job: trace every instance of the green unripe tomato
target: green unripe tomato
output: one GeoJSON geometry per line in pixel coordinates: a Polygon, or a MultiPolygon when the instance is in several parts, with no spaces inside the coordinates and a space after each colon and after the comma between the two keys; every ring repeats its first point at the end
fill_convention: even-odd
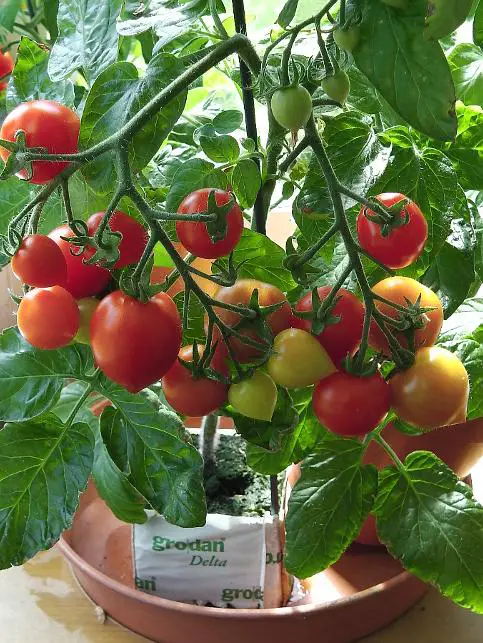
{"type": "Polygon", "coordinates": [[[350,81],[346,72],[342,70],[338,70],[334,75],[325,77],[321,82],[322,87],[330,99],[331,99],[341,104],[344,104],[350,92],[350,81]]]}
{"type": "Polygon", "coordinates": [[[265,372],[258,370],[251,377],[240,382],[231,385],[229,389],[228,396],[229,402],[237,413],[253,419],[265,421],[271,421],[276,405],[278,393],[276,385],[270,376],[265,372]]]}
{"type": "Polygon", "coordinates": [[[312,112],[312,99],[310,94],[302,85],[294,85],[296,86],[284,87],[276,90],[271,99],[271,107],[273,115],[277,122],[284,128],[290,131],[295,132],[302,128],[307,124],[312,112]]]}
{"type": "Polygon", "coordinates": [[[80,312],[80,322],[79,329],[73,340],[75,341],[84,344],[90,345],[90,322],[95,310],[100,303],[98,299],[92,298],[83,298],[76,301],[80,312]]]}
{"type": "Polygon", "coordinates": [[[408,7],[408,0],[381,0],[382,3],[396,8],[405,9],[408,7]]]}
{"type": "Polygon", "coordinates": [[[466,21],[474,0],[429,0],[424,34],[427,39],[440,39],[449,35],[466,21]]]}
{"type": "Polygon", "coordinates": [[[357,26],[352,26],[347,29],[339,28],[335,29],[333,33],[334,40],[339,47],[340,48],[345,50],[351,52],[356,48],[359,43],[360,39],[360,28],[357,26]]]}

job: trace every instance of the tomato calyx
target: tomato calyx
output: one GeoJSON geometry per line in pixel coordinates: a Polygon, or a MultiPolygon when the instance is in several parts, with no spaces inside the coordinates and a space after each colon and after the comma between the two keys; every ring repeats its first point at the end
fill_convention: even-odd
{"type": "Polygon", "coordinates": [[[83,262],[89,265],[95,264],[107,268],[111,268],[117,261],[120,255],[119,250],[119,246],[122,240],[122,234],[119,232],[113,232],[107,226],[102,232],[102,236],[96,234],[91,237],[86,221],[75,219],[69,223],[71,229],[75,235],[71,237],[60,237],[75,247],[70,250],[72,254],[77,256],[83,254],[88,248],[88,256],[83,259],[83,262]]]}
{"type": "Polygon", "coordinates": [[[211,367],[211,363],[219,346],[219,342],[217,341],[212,344],[209,350],[200,352],[197,339],[193,340],[192,356],[192,360],[187,361],[178,356],[178,362],[191,373],[192,378],[196,380],[205,378],[226,384],[228,384],[230,380],[211,367]]]}
{"type": "Polygon", "coordinates": [[[0,180],[16,174],[22,170],[26,172],[25,177],[18,177],[22,180],[29,181],[33,178],[33,162],[29,157],[29,153],[46,153],[49,151],[44,147],[28,147],[26,141],[26,135],[24,130],[18,130],[15,135],[15,142],[0,139],[0,146],[10,151],[11,153],[6,160],[5,165],[0,175],[0,180]]]}
{"type": "Polygon", "coordinates": [[[300,262],[300,255],[295,248],[293,240],[293,237],[289,237],[286,242],[286,255],[282,263],[283,267],[290,271],[295,281],[300,285],[305,286],[312,282],[311,275],[318,274],[320,270],[313,266],[308,262],[300,262]]]}
{"type": "Polygon", "coordinates": [[[349,355],[342,360],[341,365],[343,372],[347,373],[347,374],[363,378],[367,377],[371,377],[378,372],[382,355],[379,353],[373,356],[367,360],[362,362],[358,359],[359,353],[357,353],[353,356],[349,355]]]}
{"type": "Polygon", "coordinates": [[[207,208],[206,212],[199,214],[211,215],[212,219],[207,217],[205,223],[209,236],[213,243],[220,241],[226,238],[228,229],[227,215],[232,209],[236,202],[232,194],[229,201],[219,206],[216,201],[216,192],[214,189],[209,192],[207,208]]]}
{"type": "Polygon", "coordinates": [[[386,320],[388,324],[394,327],[397,331],[402,332],[413,331],[417,329],[421,329],[425,327],[429,320],[427,313],[433,311],[434,307],[425,307],[421,306],[421,294],[414,303],[407,298],[405,298],[406,307],[401,310],[398,307],[398,315],[394,318],[386,320]]]}
{"type": "Polygon", "coordinates": [[[375,223],[381,226],[381,236],[388,237],[393,230],[404,226],[408,224],[410,220],[410,214],[407,208],[411,200],[406,197],[390,206],[383,206],[377,203],[370,207],[367,206],[363,208],[363,214],[370,222],[375,223]]]}
{"type": "Polygon", "coordinates": [[[334,290],[328,297],[323,300],[321,299],[317,288],[312,288],[312,310],[306,311],[294,311],[295,316],[312,322],[311,331],[313,335],[318,335],[322,333],[327,326],[333,325],[339,323],[341,319],[340,315],[333,315],[332,312],[342,297],[334,290]]]}

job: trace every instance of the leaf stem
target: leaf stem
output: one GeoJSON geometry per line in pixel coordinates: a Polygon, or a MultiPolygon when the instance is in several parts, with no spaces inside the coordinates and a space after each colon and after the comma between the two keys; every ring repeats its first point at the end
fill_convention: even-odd
{"type": "Polygon", "coordinates": [[[77,414],[83,405],[86,400],[93,390],[93,385],[89,384],[84,392],[78,400],[75,405],[68,417],[66,423],[67,426],[71,426],[77,414]]]}

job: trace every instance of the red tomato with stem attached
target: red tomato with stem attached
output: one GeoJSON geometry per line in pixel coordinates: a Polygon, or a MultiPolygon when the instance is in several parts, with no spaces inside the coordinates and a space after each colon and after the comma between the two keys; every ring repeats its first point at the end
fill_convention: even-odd
{"type": "Polygon", "coordinates": [[[54,241],[60,249],[64,257],[67,268],[67,278],[65,284],[65,288],[72,294],[74,298],[79,299],[96,295],[106,288],[110,278],[110,274],[108,270],[100,266],[87,264],[83,261],[93,255],[93,248],[86,248],[81,255],[75,255],[70,251],[77,251],[77,248],[61,237],[73,237],[74,233],[67,223],[52,230],[48,236],[54,241]]]}
{"type": "Polygon", "coordinates": [[[13,59],[11,55],[8,51],[4,52],[4,53],[0,51],[0,91],[5,90],[8,84],[8,80],[7,76],[11,73],[14,67],[14,63],[13,59]]]}
{"type": "Polygon", "coordinates": [[[137,392],[162,378],[176,361],[181,344],[181,321],[175,303],[166,293],[159,293],[144,303],[118,290],[104,297],[91,318],[90,340],[96,364],[112,380],[120,384],[133,393],[137,392]]]}
{"type": "Polygon", "coordinates": [[[55,242],[46,235],[34,234],[24,238],[19,248],[13,257],[11,263],[12,270],[16,277],[23,283],[35,287],[48,287],[56,285],[65,285],[67,274],[67,266],[63,253],[55,242]]]}
{"type": "MultiPolygon", "coordinates": [[[[241,279],[236,281],[233,286],[220,288],[214,295],[215,299],[224,303],[247,306],[254,290],[258,289],[258,301],[260,306],[269,306],[280,302],[284,304],[277,310],[267,316],[267,324],[273,336],[277,335],[282,331],[291,327],[292,317],[292,310],[284,294],[276,286],[253,279],[241,279]]],[[[257,348],[243,343],[240,339],[234,337],[230,338],[230,345],[238,361],[242,363],[253,361],[261,356],[261,352],[257,348]]],[[[222,322],[231,327],[237,326],[241,319],[241,315],[235,312],[215,306],[215,311],[222,322]]],[[[252,322],[247,321],[237,330],[240,334],[251,338],[260,341],[260,335],[252,322]]],[[[219,329],[214,327],[214,340],[221,340],[219,329]]],[[[205,316],[205,333],[209,322],[205,316]]]]}
{"type": "MultiPolygon", "coordinates": [[[[206,224],[202,222],[176,221],[176,230],[179,240],[189,252],[198,257],[209,259],[213,259],[228,255],[232,252],[238,243],[242,234],[244,224],[242,211],[235,201],[232,207],[226,215],[226,233],[223,239],[214,242],[210,236],[206,224]]],[[[178,214],[195,214],[208,212],[208,201],[210,192],[215,192],[215,201],[218,206],[223,206],[233,199],[233,195],[229,192],[211,188],[205,188],[194,191],[183,200],[178,209],[178,214]]]]}
{"type": "MultiPolygon", "coordinates": [[[[144,226],[122,211],[115,211],[110,218],[108,226],[112,232],[118,232],[122,234],[122,239],[118,247],[120,255],[113,267],[115,269],[120,269],[128,265],[138,263],[145,249],[148,239],[148,234],[144,226]]],[[[99,212],[90,216],[87,222],[88,229],[91,236],[95,234],[105,213],[99,212]]]]}
{"type": "Polygon", "coordinates": [[[36,288],[30,291],[25,295],[20,303],[17,314],[17,321],[19,329],[24,338],[32,345],[40,349],[56,349],[67,345],[72,341],[79,327],[79,309],[72,295],[66,290],[60,286],[54,286],[49,288],[36,288]]]}
{"type": "MultiPolygon", "coordinates": [[[[177,412],[187,416],[199,417],[204,416],[214,411],[226,402],[228,394],[228,385],[205,377],[195,379],[190,371],[177,360],[162,379],[163,391],[167,401],[177,412]]],[[[221,375],[228,376],[227,353],[225,345],[218,345],[210,364],[211,368],[221,375]]],[[[184,346],[180,352],[178,357],[187,362],[193,362],[193,346],[184,346]]],[[[199,346],[199,355],[203,354],[203,346],[199,346]]]]}
{"type": "Polygon", "coordinates": [[[315,388],[313,394],[313,409],[321,424],[334,433],[345,436],[357,436],[364,435],[375,428],[386,416],[390,408],[391,403],[389,386],[378,372],[368,377],[357,376],[342,372],[337,372],[322,380],[315,388]]]}
{"type": "Polygon", "coordinates": [[[422,253],[428,236],[428,224],[420,208],[412,200],[405,205],[406,196],[399,193],[387,193],[377,196],[376,200],[388,208],[401,202],[400,219],[408,218],[407,223],[398,227],[392,228],[387,236],[383,236],[381,225],[370,218],[377,216],[375,212],[363,206],[360,211],[357,220],[357,233],[361,247],[370,255],[391,269],[402,269],[414,263],[422,253]]]}
{"type": "MultiPolygon", "coordinates": [[[[80,127],[80,119],[74,111],[65,106],[53,101],[41,99],[22,103],[6,116],[0,131],[0,138],[6,140],[14,142],[16,134],[20,129],[25,132],[26,143],[28,147],[41,147],[51,154],[72,154],[78,152],[78,139],[80,127]]],[[[48,183],[68,166],[69,162],[36,161],[32,163],[33,176],[29,181],[34,184],[41,184],[48,183]]],[[[0,146],[0,156],[5,162],[11,153],[0,146]]],[[[21,169],[16,176],[26,179],[28,175],[26,169],[21,169]]]]}
{"type": "MultiPolygon", "coordinates": [[[[344,289],[340,289],[337,293],[335,306],[331,310],[331,317],[340,317],[339,321],[327,325],[322,332],[315,337],[325,349],[335,364],[339,365],[342,359],[356,352],[360,344],[362,336],[365,310],[361,301],[352,293],[344,289]]],[[[296,305],[295,312],[305,312],[312,311],[312,293],[307,293],[296,305]]],[[[294,316],[293,326],[310,332],[312,328],[312,321],[294,316]]],[[[323,301],[328,297],[332,290],[331,286],[324,286],[317,289],[320,300],[323,301]]]]}

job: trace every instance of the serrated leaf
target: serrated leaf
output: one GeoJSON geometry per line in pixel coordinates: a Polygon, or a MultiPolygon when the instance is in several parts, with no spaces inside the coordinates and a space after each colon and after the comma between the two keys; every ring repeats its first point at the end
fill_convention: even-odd
{"type": "Polygon", "coordinates": [[[253,206],[261,186],[261,180],[260,171],[256,163],[251,159],[243,159],[233,167],[231,174],[231,180],[232,186],[238,201],[242,208],[249,208],[253,206]]]}
{"type": "Polygon", "coordinates": [[[24,340],[16,328],[9,328],[0,335],[0,386],[2,393],[0,400],[0,421],[16,421],[27,420],[40,415],[50,409],[56,402],[66,378],[84,379],[94,368],[91,350],[87,347],[77,343],[58,350],[40,350],[33,347],[24,340]]]}
{"type": "MultiPolygon", "coordinates": [[[[238,272],[239,278],[252,278],[275,285],[283,291],[288,291],[295,287],[295,283],[290,272],[281,265],[286,255],[283,249],[266,236],[245,228],[238,244],[233,253],[234,263],[240,266],[238,272]]],[[[218,261],[227,268],[229,259],[225,257],[218,261]]]]}
{"type": "Polygon", "coordinates": [[[19,104],[29,101],[41,99],[53,100],[69,107],[74,107],[74,88],[70,79],[55,83],[50,79],[47,69],[49,58],[49,50],[26,37],[22,37],[17,53],[16,62],[7,90],[7,110],[11,111],[19,104]]]}
{"type": "Polygon", "coordinates": [[[483,54],[480,48],[471,44],[461,44],[454,48],[449,57],[449,60],[456,89],[456,97],[468,105],[482,105],[483,101],[483,54]]]}
{"type": "Polygon", "coordinates": [[[202,135],[200,138],[200,144],[203,151],[211,160],[221,163],[236,161],[240,152],[238,143],[234,137],[227,135],[214,136],[212,137],[202,135]]]}
{"type": "Polygon", "coordinates": [[[163,515],[169,522],[185,527],[203,526],[206,518],[206,501],[202,480],[203,460],[190,441],[178,416],[163,406],[158,411],[138,395],[131,394],[106,378],[100,378],[100,392],[113,402],[116,408],[106,408],[101,417],[101,430],[104,442],[112,460],[133,486],[150,504],[154,510],[163,515]]]}
{"type": "Polygon", "coordinates": [[[172,184],[168,193],[166,200],[166,207],[168,211],[176,212],[182,200],[193,191],[201,188],[208,187],[226,189],[228,181],[226,174],[211,163],[202,159],[196,158],[187,161],[177,170],[172,180],[172,184]]]}
{"type": "Polygon", "coordinates": [[[397,11],[378,0],[350,0],[352,10],[362,14],[360,29],[361,40],[353,53],[356,64],[388,102],[409,124],[428,136],[440,140],[452,140],[456,133],[456,119],[454,114],[455,92],[447,60],[438,42],[425,39],[423,33],[426,8],[426,2],[414,2],[404,11],[397,11]]]}
{"type": "Polygon", "coordinates": [[[52,50],[48,66],[50,78],[54,81],[62,80],[76,70],[82,69],[89,83],[92,83],[101,72],[117,60],[118,52],[118,34],[116,30],[116,22],[123,0],[97,0],[93,2],[82,0],[60,0],[57,15],[58,35],[52,50]]]}
{"type": "Polygon", "coordinates": [[[341,438],[328,433],[314,452],[305,459],[302,465],[302,475],[293,489],[289,501],[286,522],[286,538],[285,565],[288,571],[299,578],[307,578],[334,564],[359,533],[363,523],[372,507],[377,489],[377,472],[375,467],[360,464],[365,450],[360,442],[341,438]]]}
{"type": "Polygon", "coordinates": [[[284,28],[288,27],[291,22],[295,16],[297,9],[299,0],[287,0],[284,5],[278,16],[277,22],[280,26],[284,28]]]}
{"type": "MultiPolygon", "coordinates": [[[[189,300],[188,325],[183,327],[183,340],[184,344],[192,344],[194,340],[202,343],[205,339],[204,322],[205,313],[206,313],[205,309],[194,294],[191,294],[189,300]]],[[[177,294],[174,298],[177,308],[182,319],[183,313],[185,292],[183,291],[177,294]]]]}
{"type": "Polygon", "coordinates": [[[483,561],[481,554],[483,547],[483,508],[474,498],[470,488],[458,480],[457,476],[434,454],[422,451],[409,454],[404,464],[404,471],[391,467],[384,469],[379,475],[379,489],[374,512],[377,517],[377,529],[379,537],[393,555],[410,571],[423,580],[436,585],[443,594],[462,606],[483,614],[483,561]]]}
{"type": "MultiPolygon", "coordinates": [[[[98,76],[88,96],[82,117],[79,141],[79,149],[84,150],[102,141],[119,130],[154,97],[183,72],[184,67],[175,56],[161,52],[151,60],[143,77],[139,79],[136,67],[130,63],[124,62],[115,63],[98,76]]],[[[133,138],[129,147],[130,159],[133,169],[142,169],[155,154],[183,111],[187,90],[183,90],[156,114],[133,138]]],[[[110,193],[116,178],[116,172],[113,166],[112,152],[107,152],[82,168],[83,174],[97,192],[110,193]]]]}
{"type": "Polygon", "coordinates": [[[0,433],[0,537],[2,544],[0,555],[0,568],[4,569],[14,565],[20,565],[40,551],[50,548],[58,539],[63,531],[70,527],[74,513],[78,507],[80,493],[85,490],[92,466],[94,449],[94,437],[88,425],[77,423],[69,427],[53,414],[46,414],[28,422],[16,424],[6,424],[0,433]]]}
{"type": "Polygon", "coordinates": [[[241,125],[243,121],[243,114],[237,110],[225,110],[215,116],[212,122],[213,126],[218,133],[223,134],[229,134],[238,129],[241,125]]]}
{"type": "Polygon", "coordinates": [[[16,17],[20,8],[21,0],[3,0],[2,4],[0,7],[0,25],[8,32],[12,32],[16,17]]]}

